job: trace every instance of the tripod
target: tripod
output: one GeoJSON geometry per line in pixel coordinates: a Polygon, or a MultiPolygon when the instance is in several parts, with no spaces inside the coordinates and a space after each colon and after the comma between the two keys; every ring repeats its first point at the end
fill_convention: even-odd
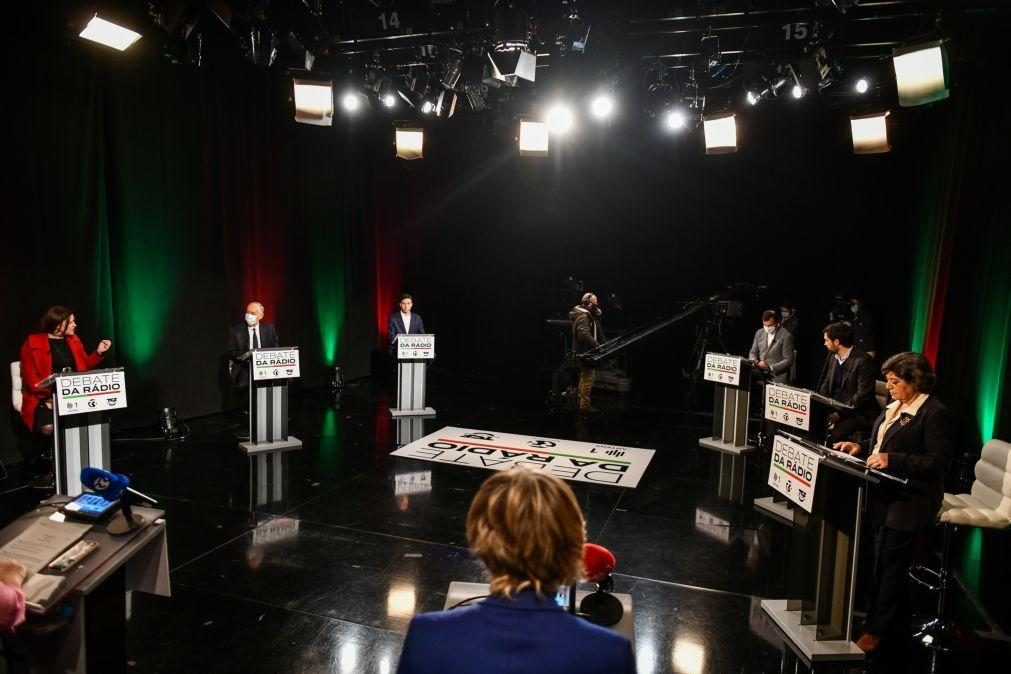
{"type": "Polygon", "coordinates": [[[707,308],[706,318],[702,325],[698,327],[688,367],[683,369],[683,376],[690,381],[685,396],[686,409],[695,410],[698,406],[698,387],[704,376],[705,361],[706,353],[712,350],[712,345],[717,346],[721,353],[727,353],[727,348],[722,337],[724,323],[726,316],[716,311],[716,307],[711,306],[707,308]]]}

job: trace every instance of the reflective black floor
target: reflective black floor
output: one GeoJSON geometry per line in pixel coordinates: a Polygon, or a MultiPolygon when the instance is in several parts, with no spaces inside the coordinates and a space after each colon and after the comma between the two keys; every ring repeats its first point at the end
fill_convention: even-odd
{"type": "MultiPolygon", "coordinates": [[[[384,385],[367,379],[347,387],[339,410],[322,391],[291,398],[291,430],[306,444],[302,450],[251,462],[239,455],[235,434],[246,419],[231,413],[191,421],[189,438],[177,443],[119,441],[114,445],[113,469],[129,474],[136,488],[157,498],[167,513],[173,598],[132,593],[127,641],[132,669],[147,672],[394,672],[408,622],[415,613],[442,609],[450,581],[483,581],[483,568],[466,550],[464,522],[470,498],[490,472],[389,457],[398,437],[384,385]]],[[[761,611],[759,600],[784,596],[786,529],[753,509],[716,498],[716,457],[696,445],[710,422],[707,417],[601,401],[604,416],[581,424],[565,413],[550,413],[537,395],[493,397],[486,389],[435,376],[430,395],[439,417],[424,424],[426,433],[448,425],[614,443],[656,449],[654,460],[636,490],[571,483],[586,515],[589,539],[610,548],[618,558],[617,591],[633,595],[638,672],[760,672],[805,671],[761,611]]],[[[939,663],[940,671],[1000,671],[1010,651],[992,644],[980,653],[939,663]]],[[[872,671],[929,671],[926,654],[912,649],[885,655],[872,671]]],[[[748,504],[760,479],[756,468],[749,477],[748,504]]],[[[979,622],[963,605],[967,620],[979,622]]]]}

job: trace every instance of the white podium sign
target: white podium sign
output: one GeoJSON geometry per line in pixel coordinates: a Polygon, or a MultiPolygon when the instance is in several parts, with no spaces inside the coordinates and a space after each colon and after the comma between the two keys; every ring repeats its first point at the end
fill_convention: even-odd
{"type": "Polygon", "coordinates": [[[740,383],[741,364],[743,360],[741,357],[710,353],[706,353],[704,380],[711,381],[731,386],[736,386],[740,383]]]}
{"type": "Polygon", "coordinates": [[[297,348],[282,348],[260,349],[254,350],[251,357],[252,363],[253,381],[260,381],[296,378],[300,377],[299,360],[299,352],[297,348]]]}
{"type": "Polygon", "coordinates": [[[56,390],[57,408],[59,415],[66,416],[127,408],[125,375],[122,369],[110,369],[78,373],[58,377],[56,381],[56,390]]]}
{"type": "Polygon", "coordinates": [[[397,352],[398,360],[433,359],[435,356],[435,334],[420,334],[402,335],[397,335],[397,352]]]}
{"type": "Polygon", "coordinates": [[[820,458],[819,454],[777,434],[774,439],[768,484],[791,501],[811,514],[815,490],[818,466],[820,458]]]}
{"type": "Polygon", "coordinates": [[[769,383],[765,388],[765,418],[801,430],[810,430],[811,391],[783,386],[769,383]]]}

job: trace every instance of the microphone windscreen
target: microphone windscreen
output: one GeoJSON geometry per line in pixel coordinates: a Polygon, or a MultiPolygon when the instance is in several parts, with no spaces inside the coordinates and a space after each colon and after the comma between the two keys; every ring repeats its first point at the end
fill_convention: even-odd
{"type": "Polygon", "coordinates": [[[114,474],[98,468],[86,467],[81,471],[80,481],[88,489],[108,500],[116,500],[129,485],[129,479],[124,475],[114,474]]]}
{"type": "Polygon", "coordinates": [[[616,565],[616,560],[613,554],[605,548],[599,545],[590,543],[584,544],[583,566],[584,568],[584,575],[587,582],[594,583],[598,583],[611,575],[616,565]]]}

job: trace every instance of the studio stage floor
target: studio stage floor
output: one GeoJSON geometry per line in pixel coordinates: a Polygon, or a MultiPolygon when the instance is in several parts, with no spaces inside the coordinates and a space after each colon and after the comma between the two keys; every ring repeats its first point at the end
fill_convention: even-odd
{"type": "MultiPolygon", "coordinates": [[[[450,581],[483,581],[482,568],[466,550],[464,523],[469,501],[489,471],[389,457],[396,444],[395,426],[388,413],[389,395],[382,384],[365,380],[346,387],[341,408],[335,411],[324,392],[309,392],[291,397],[291,432],[305,442],[304,449],[286,454],[279,467],[252,468],[237,450],[234,435],[245,418],[235,412],[191,421],[191,436],[181,444],[115,442],[112,468],[130,475],[136,488],[157,498],[167,513],[173,598],[132,594],[126,644],[134,672],[394,672],[411,615],[442,608],[450,581]]],[[[448,425],[651,448],[657,451],[637,490],[571,483],[585,514],[589,540],[608,547],[617,557],[616,591],[633,595],[638,671],[642,674],[665,672],[793,672],[796,661],[760,610],[759,600],[784,596],[786,529],[752,509],[716,498],[716,456],[696,446],[709,417],[630,406],[618,413],[612,400],[597,396],[606,414],[585,424],[545,408],[539,394],[494,400],[479,386],[453,385],[437,375],[429,395],[439,417],[424,423],[425,434],[448,425]]],[[[923,655],[913,651],[878,665],[877,671],[928,671],[923,655]]],[[[992,649],[946,668],[950,672],[988,664],[1008,655],[992,649]]],[[[759,474],[752,469],[748,485],[749,505],[759,474]]]]}

